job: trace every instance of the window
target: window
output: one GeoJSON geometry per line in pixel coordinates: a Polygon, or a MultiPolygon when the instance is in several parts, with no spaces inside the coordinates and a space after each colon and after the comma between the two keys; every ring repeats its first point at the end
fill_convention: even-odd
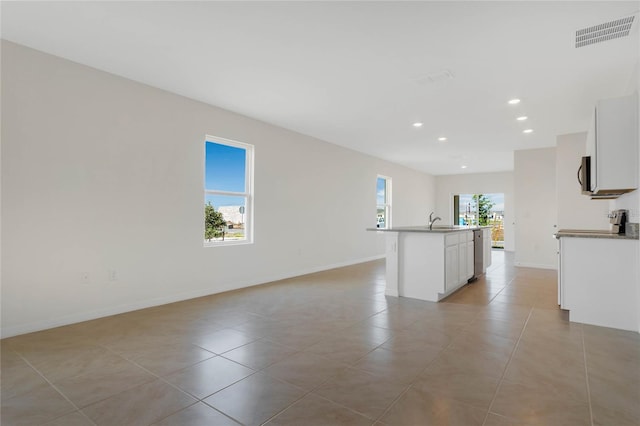
{"type": "Polygon", "coordinates": [[[377,176],[376,194],[377,214],[376,223],[376,227],[384,229],[391,227],[391,178],[383,176],[377,176]]]}
{"type": "Polygon", "coordinates": [[[208,137],[205,142],[204,222],[204,246],[211,246],[246,243],[252,243],[252,224],[253,146],[246,144],[220,138],[208,137]]]}

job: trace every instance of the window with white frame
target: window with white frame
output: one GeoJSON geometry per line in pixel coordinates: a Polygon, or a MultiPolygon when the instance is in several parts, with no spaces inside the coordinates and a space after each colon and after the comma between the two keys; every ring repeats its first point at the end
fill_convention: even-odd
{"type": "Polygon", "coordinates": [[[391,178],[389,177],[379,175],[377,178],[376,189],[376,200],[377,210],[376,227],[382,229],[391,228],[391,178]]]}
{"type": "Polygon", "coordinates": [[[204,203],[204,246],[211,246],[246,243],[252,243],[252,218],[253,154],[254,146],[221,138],[207,136],[205,144],[204,203]]]}

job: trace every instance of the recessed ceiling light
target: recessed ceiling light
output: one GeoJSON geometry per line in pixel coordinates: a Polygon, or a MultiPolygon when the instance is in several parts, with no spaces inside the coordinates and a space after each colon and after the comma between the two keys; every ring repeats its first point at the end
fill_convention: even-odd
{"type": "Polygon", "coordinates": [[[466,169],[467,167],[467,165],[462,165],[461,167],[462,169],[466,169]]]}
{"type": "Polygon", "coordinates": [[[518,121],[522,121],[527,120],[528,117],[526,116],[521,116],[516,118],[518,121]]]}
{"type": "Polygon", "coordinates": [[[523,133],[528,134],[533,132],[533,129],[527,129],[523,130],[523,133]]]}
{"type": "Polygon", "coordinates": [[[516,99],[512,99],[508,101],[509,104],[514,105],[520,103],[520,99],[514,98],[516,99]]]}
{"type": "Polygon", "coordinates": [[[442,142],[447,141],[447,138],[445,137],[440,137],[439,136],[438,141],[442,142]]]}
{"type": "Polygon", "coordinates": [[[423,126],[423,123],[419,122],[415,122],[414,124],[413,122],[413,126],[417,128],[418,128],[423,126]]]}

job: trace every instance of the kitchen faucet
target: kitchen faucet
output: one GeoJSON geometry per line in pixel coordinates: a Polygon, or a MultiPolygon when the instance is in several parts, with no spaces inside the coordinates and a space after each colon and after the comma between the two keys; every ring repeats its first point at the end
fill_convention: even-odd
{"type": "Polygon", "coordinates": [[[431,212],[429,216],[429,230],[432,230],[433,224],[438,220],[442,220],[440,219],[442,218],[438,217],[433,218],[434,212],[431,212]]]}

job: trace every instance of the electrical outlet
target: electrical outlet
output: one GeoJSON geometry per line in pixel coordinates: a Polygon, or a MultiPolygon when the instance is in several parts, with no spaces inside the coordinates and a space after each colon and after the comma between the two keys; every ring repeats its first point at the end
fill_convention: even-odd
{"type": "Polygon", "coordinates": [[[90,284],[90,277],[88,272],[83,272],[81,275],[81,282],[84,284],[90,284]]]}
{"type": "Polygon", "coordinates": [[[117,281],[118,277],[117,278],[117,273],[115,269],[109,269],[108,272],[108,280],[112,282],[117,281]]]}

